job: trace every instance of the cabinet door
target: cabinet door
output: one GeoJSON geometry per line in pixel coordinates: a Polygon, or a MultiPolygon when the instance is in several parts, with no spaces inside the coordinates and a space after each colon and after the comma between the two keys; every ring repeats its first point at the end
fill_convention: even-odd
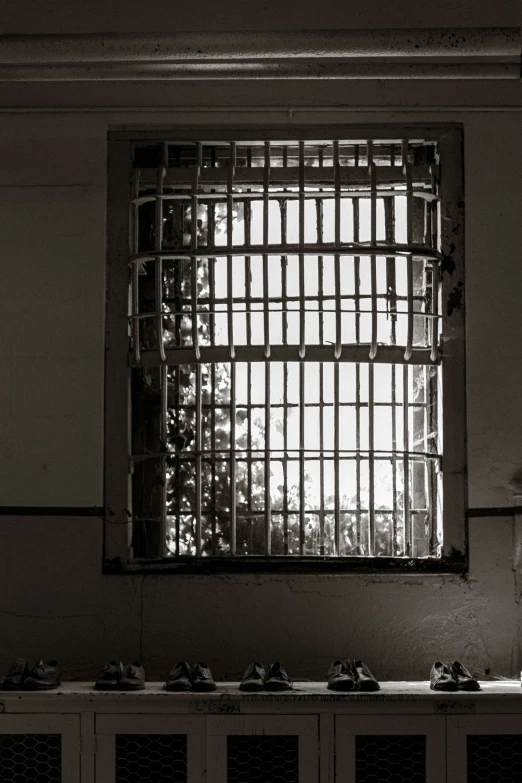
{"type": "Polygon", "coordinates": [[[97,715],[96,720],[96,783],[134,783],[139,780],[148,783],[199,783],[205,779],[205,719],[200,717],[160,715],[97,715]]]}
{"type": "Polygon", "coordinates": [[[495,715],[448,717],[448,783],[474,783],[480,781],[491,783],[520,783],[522,779],[522,715],[518,714],[495,715]]]}
{"type": "Polygon", "coordinates": [[[445,721],[444,717],[419,715],[405,716],[336,716],[335,723],[336,783],[415,783],[446,783],[445,732],[445,721]]]}
{"type": "Polygon", "coordinates": [[[80,744],[79,715],[25,715],[19,714],[0,715],[0,780],[5,783],[80,783],[80,744]]]}
{"type": "Polygon", "coordinates": [[[209,783],[305,783],[318,781],[318,763],[319,751],[318,716],[267,717],[263,716],[214,717],[210,716],[207,723],[208,746],[207,766],[209,783]]]}

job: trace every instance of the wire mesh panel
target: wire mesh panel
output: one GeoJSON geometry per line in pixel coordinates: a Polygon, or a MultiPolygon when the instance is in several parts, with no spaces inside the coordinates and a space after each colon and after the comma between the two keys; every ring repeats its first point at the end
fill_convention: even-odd
{"type": "Polygon", "coordinates": [[[517,783],[522,780],[522,734],[500,734],[496,735],[468,735],[467,740],[467,783],[478,783],[483,780],[489,783],[517,783]]]}
{"type": "Polygon", "coordinates": [[[137,557],[263,556],[439,558],[441,549],[441,359],[439,150],[435,140],[371,141],[195,142],[135,145],[133,197],[131,201],[130,312],[129,324],[132,403],[133,547],[137,557]]]}
{"type": "Polygon", "coordinates": [[[36,783],[62,783],[61,734],[0,734],[0,780],[4,783],[28,783],[32,780],[36,783]]]}
{"type": "Polygon", "coordinates": [[[188,779],[187,774],[187,735],[151,734],[118,734],[115,741],[116,751],[116,783],[186,783],[188,779]]]}
{"type": "Polygon", "coordinates": [[[362,735],[356,737],[356,783],[426,783],[426,737],[422,735],[403,736],[399,735],[362,735]]]}
{"type": "Polygon", "coordinates": [[[298,736],[275,735],[251,736],[236,736],[232,735],[227,738],[227,783],[253,783],[257,781],[261,783],[298,783],[299,777],[299,757],[298,736]]]}

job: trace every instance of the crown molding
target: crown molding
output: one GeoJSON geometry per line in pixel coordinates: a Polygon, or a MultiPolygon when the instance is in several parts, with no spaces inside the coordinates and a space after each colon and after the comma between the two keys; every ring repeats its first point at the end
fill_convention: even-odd
{"type": "Polygon", "coordinates": [[[209,80],[298,79],[521,79],[522,41],[520,27],[501,28],[457,28],[299,31],[207,32],[132,34],[17,35],[0,37],[0,82],[64,81],[209,80]]]}

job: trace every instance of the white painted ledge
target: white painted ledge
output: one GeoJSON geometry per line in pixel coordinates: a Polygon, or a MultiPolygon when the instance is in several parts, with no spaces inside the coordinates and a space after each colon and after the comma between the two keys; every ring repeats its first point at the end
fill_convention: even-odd
{"type": "Polygon", "coordinates": [[[521,28],[466,28],[296,31],[226,32],[207,33],[103,34],[11,36],[0,37],[0,81],[73,81],[255,79],[520,79],[522,60],[521,28]]]}

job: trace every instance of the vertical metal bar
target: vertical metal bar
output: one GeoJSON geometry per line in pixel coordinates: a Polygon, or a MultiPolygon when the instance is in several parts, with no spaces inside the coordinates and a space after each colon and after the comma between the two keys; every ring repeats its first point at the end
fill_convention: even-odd
{"type": "MultiPolygon", "coordinates": [[[[161,456],[161,494],[160,505],[161,527],[160,536],[162,557],[166,552],[167,518],[167,487],[166,464],[167,436],[167,399],[168,387],[167,367],[164,363],[159,369],[160,391],[160,420],[159,435],[161,456]]],[[[163,201],[162,196],[164,179],[168,165],[168,145],[164,143],[162,161],[157,173],[155,209],[155,251],[161,253],[163,245],[163,201]]],[[[163,340],[163,268],[161,256],[156,256],[155,261],[155,305],[158,347],[161,362],[166,362],[163,340]]]]}
{"type": "MultiPolygon", "coordinates": [[[[217,377],[215,362],[211,362],[211,397],[210,418],[211,472],[212,512],[212,553],[215,557],[218,552],[217,520],[215,500],[216,496],[216,388],[217,377]]],[[[216,259],[208,257],[209,279],[209,307],[210,311],[209,322],[210,342],[211,346],[215,345],[216,330],[215,325],[215,312],[216,308],[215,295],[215,267],[216,259]]],[[[208,206],[208,221],[207,244],[213,247],[215,246],[215,200],[210,200],[208,206]]],[[[211,147],[211,166],[215,167],[215,147],[211,147]]]]}
{"type": "Polygon", "coordinates": [[[305,554],[305,459],[304,455],[305,443],[305,406],[304,402],[305,396],[305,362],[299,362],[299,376],[300,388],[299,399],[300,405],[299,450],[300,471],[299,490],[299,507],[300,535],[299,550],[301,556],[305,554]]]}
{"type": "Polygon", "coordinates": [[[368,553],[371,557],[375,555],[375,475],[374,436],[374,364],[370,363],[368,366],[369,384],[369,400],[368,409],[369,431],[369,549],[368,553]]]}
{"type": "MultiPolygon", "coordinates": [[[[413,235],[413,198],[412,171],[408,156],[408,141],[403,139],[402,146],[402,163],[406,181],[407,217],[407,243],[412,245],[413,235]]],[[[412,352],[413,332],[413,257],[410,253],[406,259],[407,265],[407,342],[404,356],[405,362],[410,360],[412,352]]]]}
{"type": "MultiPolygon", "coordinates": [[[[396,397],[397,379],[397,365],[391,364],[391,391],[392,451],[391,459],[392,471],[392,555],[400,555],[398,544],[398,516],[397,493],[397,470],[398,466],[397,459],[397,401],[396,397]]],[[[386,257],[386,273],[387,307],[391,323],[390,328],[391,344],[396,345],[397,302],[396,285],[396,271],[395,256],[386,257]]],[[[385,234],[386,243],[392,244],[395,240],[395,196],[384,199],[385,234]]],[[[395,152],[392,144],[390,154],[390,165],[395,166],[395,152]]]]}
{"type": "Polygon", "coordinates": [[[410,463],[409,456],[409,366],[405,364],[403,367],[403,434],[404,444],[403,467],[403,501],[404,515],[405,537],[405,548],[407,556],[412,556],[412,524],[410,508],[410,486],[409,467],[410,463]]]}
{"type": "MultiPolygon", "coordinates": [[[[355,365],[356,387],[356,484],[356,554],[361,555],[361,524],[362,520],[361,505],[361,412],[360,385],[361,381],[360,374],[360,362],[355,365]]],[[[355,309],[356,313],[355,320],[356,343],[360,345],[360,256],[354,256],[354,277],[355,309]]],[[[359,242],[360,232],[360,222],[359,199],[355,197],[352,201],[353,209],[353,217],[354,243],[359,242]]],[[[357,167],[359,163],[359,146],[357,145],[354,152],[354,163],[357,167]]]]}
{"type": "MultiPolygon", "coordinates": [[[[196,510],[196,556],[201,557],[202,533],[202,377],[200,360],[200,353],[198,337],[198,326],[197,311],[198,307],[197,294],[198,271],[197,264],[197,257],[194,253],[191,260],[191,298],[192,320],[192,332],[196,363],[195,369],[196,381],[195,422],[195,464],[196,471],[195,480],[196,510]]],[[[194,168],[191,204],[191,248],[195,251],[198,245],[197,230],[197,218],[199,175],[202,162],[202,145],[198,141],[196,148],[197,164],[194,168]]]]}
{"type": "MultiPolygon", "coordinates": [[[[248,518],[252,520],[252,500],[253,490],[252,463],[252,396],[251,392],[252,382],[252,364],[248,361],[247,366],[247,487],[248,494],[247,498],[248,518]]],[[[246,329],[247,333],[246,337],[247,345],[251,345],[252,339],[251,294],[251,257],[246,255],[245,260],[246,310],[246,329]]],[[[251,233],[252,213],[250,200],[245,200],[245,243],[247,247],[251,247],[251,233]]],[[[252,146],[247,146],[247,167],[252,168],[252,146]]]]}
{"type": "MultiPolygon", "coordinates": [[[[200,360],[200,350],[198,336],[198,317],[197,313],[198,307],[197,287],[198,279],[198,264],[197,255],[194,253],[191,258],[191,299],[192,321],[192,338],[196,361],[200,360]]],[[[198,194],[199,182],[199,178],[202,154],[201,144],[199,141],[196,146],[197,163],[193,170],[193,174],[191,204],[191,250],[196,251],[198,246],[197,227],[198,194]]]]}
{"type": "MultiPolygon", "coordinates": [[[[163,184],[168,164],[168,146],[164,143],[163,150],[163,159],[157,173],[155,208],[155,249],[158,254],[161,253],[163,245],[163,200],[161,197],[163,193],[163,184]]],[[[155,259],[155,308],[156,316],[158,348],[161,362],[165,362],[166,359],[163,341],[163,268],[162,259],[159,254],[155,259]]]]}
{"type": "Polygon", "coordinates": [[[233,542],[232,555],[236,555],[236,533],[237,511],[236,464],[236,364],[233,360],[230,364],[230,519],[231,541],[233,542]]]}
{"type": "MultiPolygon", "coordinates": [[[[368,161],[370,181],[371,197],[371,244],[374,248],[377,243],[377,199],[376,168],[373,156],[373,143],[370,139],[368,142],[368,161]]],[[[369,357],[371,360],[375,359],[377,352],[377,285],[376,262],[376,257],[373,253],[370,258],[371,270],[371,305],[372,309],[371,318],[371,345],[369,357]]]]}
{"type": "Polygon", "coordinates": [[[335,457],[334,482],[334,491],[335,497],[334,501],[335,549],[337,555],[341,555],[340,548],[340,451],[340,393],[339,362],[334,363],[334,453],[335,457]]]}
{"type": "MultiPolygon", "coordinates": [[[[325,552],[325,489],[324,436],[324,366],[322,361],[319,366],[319,406],[320,450],[319,454],[320,464],[320,520],[319,543],[319,554],[324,556],[325,552]]],[[[319,325],[319,345],[323,344],[324,335],[323,320],[323,257],[318,255],[318,303],[319,325]]],[[[322,246],[324,233],[323,218],[323,200],[321,196],[316,202],[317,241],[322,246]]],[[[319,167],[323,168],[324,147],[319,147],[319,167]]]]}
{"type": "MultiPolygon", "coordinates": [[[[227,200],[227,242],[229,247],[233,247],[233,193],[236,162],[236,146],[235,142],[230,142],[230,157],[228,171],[227,200]]],[[[234,315],[233,292],[233,256],[229,254],[227,257],[227,299],[228,297],[227,309],[229,355],[231,360],[235,359],[234,331],[234,315]]]]}
{"type": "Polygon", "coordinates": [[[271,502],[270,487],[271,465],[270,419],[270,393],[271,367],[270,362],[265,362],[265,452],[264,479],[265,485],[264,489],[265,501],[265,551],[266,555],[271,555],[271,502]]]}
{"type": "Polygon", "coordinates": [[[342,333],[341,310],[341,289],[340,258],[339,249],[341,241],[340,236],[341,212],[341,186],[339,152],[339,143],[337,139],[333,143],[333,153],[334,175],[335,201],[334,236],[335,251],[334,255],[335,273],[335,295],[336,317],[336,333],[334,353],[335,361],[340,358],[342,350],[342,333]]]}
{"type": "Polygon", "coordinates": [[[195,482],[196,508],[195,532],[196,542],[196,556],[201,557],[202,533],[201,534],[202,523],[202,429],[202,382],[201,363],[195,364],[195,380],[196,384],[195,407],[195,482]]]}
{"type": "Polygon", "coordinates": [[[263,192],[263,246],[264,250],[263,255],[263,299],[264,321],[264,350],[266,359],[270,358],[269,301],[269,285],[268,262],[268,256],[266,249],[269,243],[269,188],[270,166],[270,142],[265,142],[264,149],[264,169],[263,192]]]}
{"type": "MultiPolygon", "coordinates": [[[[139,313],[139,264],[131,263],[131,291],[132,305],[131,312],[134,317],[132,321],[132,330],[134,358],[137,366],[139,366],[141,360],[140,339],[140,323],[137,317],[139,313]]],[[[132,204],[131,208],[132,212],[131,217],[131,233],[130,242],[131,254],[135,254],[139,252],[139,208],[136,204],[132,204]]],[[[135,199],[139,197],[140,181],[140,169],[134,169],[133,173],[132,198],[135,199]]]]}
{"type": "MultiPolygon", "coordinates": [[[[437,362],[439,354],[439,318],[438,320],[439,307],[440,265],[433,263],[432,270],[432,312],[433,318],[431,319],[431,352],[430,357],[432,361],[437,362]]],[[[437,248],[438,241],[437,232],[437,202],[434,200],[427,208],[430,219],[431,235],[430,240],[432,248],[437,248]]],[[[435,170],[435,165],[430,166],[431,182],[431,189],[432,193],[436,193],[437,188],[435,170]]]]}
{"type": "MultiPolygon", "coordinates": [[[[305,293],[305,257],[303,253],[299,253],[299,297],[300,301],[299,305],[300,319],[299,344],[299,358],[304,359],[306,351],[306,336],[305,332],[306,328],[305,293]]],[[[299,244],[302,249],[305,239],[305,157],[304,159],[305,148],[304,141],[299,141],[299,244]]]]}
{"type": "MultiPolygon", "coordinates": [[[[289,523],[288,500],[288,364],[283,362],[283,380],[284,384],[283,397],[283,444],[284,448],[283,465],[283,553],[288,556],[289,548],[289,523]]],[[[284,345],[288,345],[287,288],[287,255],[281,257],[282,293],[282,341],[284,345]]],[[[287,200],[283,197],[280,201],[281,231],[281,244],[286,247],[287,237],[287,200]]],[[[287,168],[288,148],[285,144],[283,148],[283,167],[287,168]]]]}

